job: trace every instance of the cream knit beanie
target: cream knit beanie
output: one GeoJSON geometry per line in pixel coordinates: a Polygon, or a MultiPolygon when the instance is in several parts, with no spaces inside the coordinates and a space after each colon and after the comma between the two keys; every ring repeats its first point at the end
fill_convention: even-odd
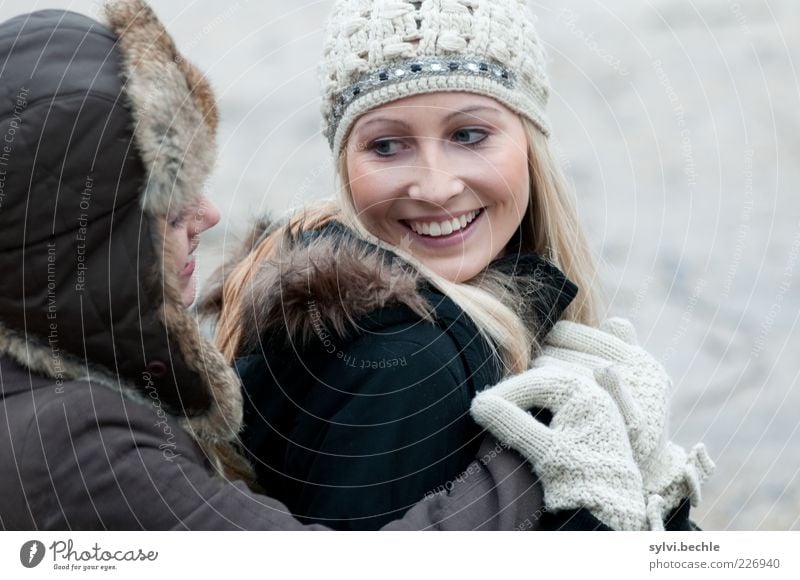
{"type": "Polygon", "coordinates": [[[546,75],[544,52],[534,28],[534,18],[523,0],[335,0],[327,31],[321,70],[324,131],[334,155],[338,157],[351,126],[360,115],[377,106],[412,95],[442,91],[464,91],[490,96],[533,121],[546,134],[550,133],[545,111],[549,93],[549,83],[546,75]]]}

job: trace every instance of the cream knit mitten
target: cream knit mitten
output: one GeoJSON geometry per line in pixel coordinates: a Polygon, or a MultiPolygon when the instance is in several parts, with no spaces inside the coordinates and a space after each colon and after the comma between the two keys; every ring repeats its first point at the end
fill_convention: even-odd
{"type": "Polygon", "coordinates": [[[475,420],[498,439],[518,451],[531,463],[542,481],[546,508],[557,511],[585,508],[606,525],[616,530],[646,530],[646,509],[640,472],[633,458],[623,419],[614,401],[594,380],[560,367],[552,366],[545,368],[535,368],[509,378],[477,395],[472,403],[471,412],[475,420]],[[554,414],[549,428],[526,412],[534,407],[546,408],[554,414]]]}
{"type": "Polygon", "coordinates": [[[601,324],[600,329],[565,321],[559,321],[546,339],[542,355],[533,362],[536,367],[555,365],[568,368],[585,376],[594,375],[598,383],[609,392],[619,407],[626,424],[634,456],[642,474],[651,529],[663,529],[663,518],[687,496],[694,507],[699,503],[701,496],[701,484],[713,473],[714,465],[702,444],[698,444],[688,453],[681,447],[667,440],[668,399],[671,382],[663,366],[638,345],[634,328],[628,321],[620,318],[612,318],[601,324]]]}

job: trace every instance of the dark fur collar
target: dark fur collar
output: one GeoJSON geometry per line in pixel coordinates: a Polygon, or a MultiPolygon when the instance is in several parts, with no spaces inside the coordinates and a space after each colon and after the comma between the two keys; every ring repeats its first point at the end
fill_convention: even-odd
{"type": "Polygon", "coordinates": [[[356,237],[352,232],[336,221],[318,230],[284,235],[276,257],[261,266],[245,296],[250,316],[244,316],[245,329],[242,346],[246,352],[252,350],[263,336],[274,340],[291,339],[307,342],[322,328],[341,337],[347,337],[363,317],[389,305],[403,305],[422,318],[431,319],[432,309],[419,290],[418,274],[396,256],[356,237]]]}
{"type": "MultiPolygon", "coordinates": [[[[430,298],[438,293],[424,282],[414,269],[394,254],[361,239],[340,223],[333,222],[318,230],[284,235],[275,257],[260,267],[245,295],[242,321],[244,333],[239,354],[256,351],[261,341],[308,341],[323,328],[345,338],[356,330],[360,320],[383,307],[402,305],[421,318],[432,320],[438,316],[430,298]]],[[[509,255],[494,262],[489,267],[506,275],[510,284],[505,300],[539,336],[549,331],[575,296],[577,289],[556,267],[533,253],[509,255]]],[[[275,231],[276,226],[267,220],[259,223],[248,239],[244,254],[257,244],[261,236],[275,231]]],[[[220,304],[221,292],[219,284],[204,301],[207,312],[220,304]]]]}

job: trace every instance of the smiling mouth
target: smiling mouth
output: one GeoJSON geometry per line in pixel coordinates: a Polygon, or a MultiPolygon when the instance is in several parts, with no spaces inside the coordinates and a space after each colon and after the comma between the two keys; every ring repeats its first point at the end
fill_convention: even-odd
{"type": "Polygon", "coordinates": [[[481,208],[462,215],[457,218],[453,218],[449,220],[431,222],[427,221],[420,221],[402,220],[403,223],[418,235],[433,237],[441,237],[448,236],[466,229],[470,224],[482,214],[485,208],[481,208]]]}

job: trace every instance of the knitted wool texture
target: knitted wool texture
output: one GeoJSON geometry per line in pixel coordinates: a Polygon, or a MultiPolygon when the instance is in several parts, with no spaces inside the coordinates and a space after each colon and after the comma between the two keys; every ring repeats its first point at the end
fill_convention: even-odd
{"type": "Polygon", "coordinates": [[[594,378],[596,370],[603,369],[612,370],[616,376],[608,377],[605,384],[616,385],[621,382],[625,383],[625,389],[611,392],[620,409],[629,429],[634,456],[644,475],[666,441],[669,395],[671,381],[664,367],[643,349],[636,345],[635,331],[629,322],[617,318],[604,321],[600,330],[568,321],[559,321],[545,339],[542,354],[533,364],[538,367],[549,363],[564,364],[571,370],[594,378]],[[625,332],[626,340],[620,338],[621,332],[625,332]],[[612,323],[615,333],[610,332],[612,323]]]}
{"type": "Polygon", "coordinates": [[[558,366],[529,369],[479,393],[472,402],[471,413],[476,422],[493,434],[496,438],[515,449],[531,462],[543,485],[545,505],[552,512],[585,508],[601,521],[615,530],[644,530],[648,525],[640,472],[634,460],[623,420],[612,398],[590,378],[558,366]],[[553,414],[550,426],[546,426],[526,412],[534,407],[549,409],[553,414]]]}
{"type": "Polygon", "coordinates": [[[336,0],[327,28],[323,59],[321,65],[323,132],[329,140],[334,156],[338,156],[352,125],[359,116],[372,108],[413,95],[443,91],[464,91],[490,96],[533,121],[546,134],[550,133],[545,111],[550,90],[545,68],[545,55],[534,26],[535,20],[523,0],[336,0]],[[488,75],[469,74],[463,69],[442,74],[416,75],[407,79],[392,79],[381,85],[362,92],[347,105],[339,119],[331,123],[331,115],[341,96],[358,81],[377,71],[396,69],[398,64],[428,58],[469,58],[502,66],[512,72],[511,82],[488,75]]]}
{"type": "Polygon", "coordinates": [[[626,424],[634,456],[642,474],[645,494],[649,504],[657,495],[660,506],[657,510],[661,519],[688,497],[694,507],[701,501],[701,486],[713,473],[715,466],[702,444],[698,444],[688,453],[681,447],[668,440],[667,431],[670,379],[663,366],[638,345],[635,330],[629,321],[619,318],[612,318],[603,322],[598,329],[567,321],[559,321],[545,339],[542,355],[533,362],[536,367],[558,366],[588,377],[596,377],[600,385],[608,391],[619,407],[626,424]]]}

